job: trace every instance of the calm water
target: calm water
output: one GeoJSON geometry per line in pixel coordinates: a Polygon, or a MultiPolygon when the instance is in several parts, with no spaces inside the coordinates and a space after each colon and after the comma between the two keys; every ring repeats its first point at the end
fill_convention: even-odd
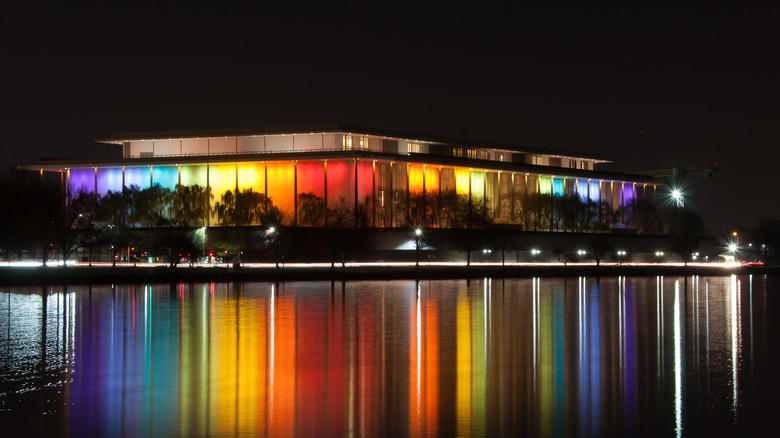
{"type": "Polygon", "coordinates": [[[0,424],[5,428],[17,426],[33,435],[50,434],[77,436],[342,436],[600,436],[609,435],[694,436],[706,433],[747,433],[772,435],[778,404],[776,375],[770,353],[777,345],[779,287],[776,277],[719,277],[593,278],[431,281],[255,283],[7,288],[0,290],[0,424]]]}

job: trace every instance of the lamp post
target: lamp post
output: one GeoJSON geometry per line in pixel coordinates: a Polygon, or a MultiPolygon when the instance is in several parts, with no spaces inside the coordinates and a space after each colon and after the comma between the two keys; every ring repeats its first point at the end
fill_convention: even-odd
{"type": "Polygon", "coordinates": [[[278,269],[279,265],[279,255],[277,238],[276,234],[276,230],[274,226],[270,226],[266,231],[266,238],[268,243],[272,245],[275,257],[275,265],[278,269]]]}
{"type": "Polygon", "coordinates": [[[416,267],[419,267],[420,254],[422,233],[422,229],[417,227],[414,231],[414,236],[416,255],[416,267]]]}
{"type": "Polygon", "coordinates": [[[205,233],[206,231],[206,227],[201,227],[200,230],[201,234],[202,252],[202,258],[205,257],[205,245],[206,237],[205,233]]]}

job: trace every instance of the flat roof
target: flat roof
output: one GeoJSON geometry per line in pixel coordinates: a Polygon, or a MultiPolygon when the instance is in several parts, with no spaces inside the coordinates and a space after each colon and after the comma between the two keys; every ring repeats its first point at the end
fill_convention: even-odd
{"type": "Polygon", "coordinates": [[[601,154],[580,152],[558,149],[553,149],[471,139],[440,136],[339,124],[323,124],[319,125],[301,125],[224,129],[142,132],[112,133],[110,138],[94,140],[99,143],[120,144],[131,141],[180,139],[188,138],[265,135],[324,133],[345,133],[394,138],[412,141],[450,145],[454,146],[504,150],[523,153],[533,153],[590,159],[600,162],[611,162],[602,158],[601,154]]]}
{"type": "MultiPolygon", "coordinates": [[[[501,171],[539,174],[566,177],[627,181],[638,183],[660,184],[656,178],[646,175],[593,170],[585,170],[560,167],[464,158],[423,154],[402,155],[366,150],[347,150],[328,153],[328,159],[350,159],[354,158],[389,161],[411,161],[428,164],[468,168],[480,168],[501,171]]],[[[62,170],[73,167],[128,166],[126,167],[156,165],[197,165],[209,163],[244,162],[288,160],[315,160],[323,158],[321,152],[313,151],[304,152],[260,153],[213,155],[198,155],[124,158],[83,160],[43,160],[37,165],[20,166],[21,168],[31,170],[62,170]]]]}

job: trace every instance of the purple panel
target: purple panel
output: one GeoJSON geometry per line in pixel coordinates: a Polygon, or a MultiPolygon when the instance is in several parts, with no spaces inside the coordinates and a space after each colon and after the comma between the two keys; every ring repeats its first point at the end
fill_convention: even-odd
{"type": "Polygon", "coordinates": [[[634,203],[635,196],[633,184],[627,183],[623,185],[623,206],[630,206],[634,203]]]}
{"type": "Polygon", "coordinates": [[[90,193],[94,192],[95,188],[95,173],[94,168],[76,168],[70,170],[69,185],[71,196],[75,196],[80,191],[84,191],[90,193]]]}

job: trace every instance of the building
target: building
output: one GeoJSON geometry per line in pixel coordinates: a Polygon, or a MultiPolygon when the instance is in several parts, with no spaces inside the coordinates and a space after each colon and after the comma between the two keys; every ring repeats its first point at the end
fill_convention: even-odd
{"type": "MultiPolygon", "coordinates": [[[[596,166],[607,161],[598,155],[336,125],[265,128],[248,130],[185,132],[121,135],[98,142],[123,146],[121,159],[86,161],[51,161],[27,168],[48,172],[59,172],[70,197],[79,191],[103,194],[159,187],[173,192],[198,185],[207,195],[208,208],[202,226],[259,225],[261,215],[250,215],[239,221],[234,214],[242,196],[252,193],[254,201],[273,204],[283,225],[297,226],[430,227],[458,227],[489,223],[514,224],[524,229],[551,231],[580,231],[595,227],[635,228],[634,206],[641,200],[655,201],[660,186],[652,177],[597,171],[596,166]]],[[[171,203],[168,214],[173,215],[171,203]]]]}

